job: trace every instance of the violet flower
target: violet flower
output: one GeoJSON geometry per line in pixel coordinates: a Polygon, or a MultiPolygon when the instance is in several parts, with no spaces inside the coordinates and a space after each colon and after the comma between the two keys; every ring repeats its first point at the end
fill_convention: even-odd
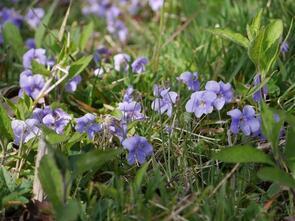
{"type": "Polygon", "coordinates": [[[94,59],[95,63],[99,64],[102,60],[102,58],[108,58],[111,54],[110,50],[105,47],[101,47],[96,50],[95,51],[93,59],[94,59]]]}
{"type": "Polygon", "coordinates": [[[128,30],[125,24],[121,20],[117,19],[113,20],[111,20],[107,22],[107,30],[112,34],[116,36],[120,41],[121,42],[125,43],[127,40],[128,34],[128,30]]]}
{"type": "Polygon", "coordinates": [[[137,162],[140,164],[143,164],[146,160],[147,157],[152,155],[153,151],[153,148],[151,144],[149,143],[148,142],[146,138],[136,135],[135,136],[125,139],[122,143],[123,147],[129,151],[129,153],[127,159],[128,163],[131,165],[137,162]]]}
{"type": "Polygon", "coordinates": [[[218,110],[221,110],[225,104],[229,103],[232,101],[233,97],[233,91],[231,85],[228,83],[225,84],[224,82],[220,81],[219,83],[215,81],[208,81],[205,86],[206,91],[210,91],[215,93],[217,96],[213,103],[214,107],[218,110]]]}
{"type": "Polygon", "coordinates": [[[43,65],[46,65],[47,61],[47,58],[45,54],[46,50],[41,48],[37,49],[31,49],[26,52],[23,56],[23,67],[26,69],[31,69],[32,65],[31,67],[32,60],[34,60],[39,63],[43,65]]]}
{"type": "Polygon", "coordinates": [[[82,80],[82,79],[80,75],[78,75],[74,77],[66,84],[65,89],[67,92],[72,93],[76,91],[78,86],[82,80]]]}
{"type": "Polygon", "coordinates": [[[30,25],[31,28],[36,29],[39,25],[41,22],[41,20],[45,14],[44,9],[42,8],[32,8],[34,9],[29,9],[29,10],[25,17],[26,22],[30,25]]]}
{"type": "Polygon", "coordinates": [[[211,113],[213,110],[214,101],[216,100],[217,96],[214,92],[208,91],[197,91],[192,94],[189,101],[186,104],[186,111],[190,113],[194,113],[197,118],[200,118],[204,113],[205,115],[211,113]]]}
{"type": "Polygon", "coordinates": [[[141,113],[141,106],[138,102],[134,101],[130,102],[125,101],[121,103],[119,103],[119,110],[123,113],[122,120],[127,122],[135,120],[141,120],[145,119],[145,115],[141,113]]]}
{"type": "Polygon", "coordinates": [[[106,127],[111,134],[117,137],[120,141],[121,142],[126,139],[128,130],[128,127],[127,122],[119,121],[117,119],[113,118],[111,118],[111,120],[105,124],[106,127]]]}
{"type": "Polygon", "coordinates": [[[178,94],[176,92],[170,91],[170,88],[164,89],[166,88],[161,88],[157,85],[155,85],[154,88],[154,96],[158,97],[152,102],[152,106],[151,106],[154,111],[156,111],[161,114],[165,113],[165,111],[169,118],[170,117],[172,116],[173,106],[173,104],[175,104],[178,98],[178,94]]]}
{"type": "Polygon", "coordinates": [[[40,135],[40,130],[38,127],[39,122],[35,119],[28,119],[24,121],[20,120],[12,120],[11,124],[14,135],[14,142],[16,145],[20,145],[22,143],[26,143],[33,138],[40,135]]]}
{"type": "Polygon", "coordinates": [[[124,102],[132,102],[133,100],[133,99],[132,95],[134,91],[133,86],[129,85],[131,86],[128,86],[128,87],[124,94],[123,99],[124,102]]]}
{"type": "Polygon", "coordinates": [[[114,69],[119,72],[127,72],[129,69],[129,63],[131,59],[129,55],[122,53],[115,55],[114,58],[114,69]]]}
{"type": "Polygon", "coordinates": [[[28,38],[25,43],[26,47],[29,49],[35,49],[36,48],[36,44],[34,39],[32,38],[28,38]]]}
{"type": "MultiPolygon", "coordinates": [[[[265,86],[264,86],[254,93],[253,96],[254,101],[259,102],[266,98],[266,97],[268,93],[268,88],[266,84],[265,86]]],[[[258,74],[256,76],[255,74],[254,81],[253,80],[254,84],[255,87],[259,87],[261,83],[261,76],[262,75],[258,74]]]]}
{"type": "Polygon", "coordinates": [[[37,108],[33,111],[33,118],[38,120],[39,122],[43,124],[47,127],[53,130],[58,134],[62,134],[64,130],[65,127],[67,126],[71,119],[71,116],[65,112],[60,108],[53,109],[49,106],[47,106],[43,109],[37,108]]]}
{"type": "Polygon", "coordinates": [[[231,132],[234,134],[238,134],[239,130],[243,130],[241,131],[247,136],[257,133],[260,130],[261,124],[259,120],[256,116],[255,111],[253,107],[249,105],[244,106],[242,113],[239,109],[234,109],[228,112],[227,111],[227,115],[231,116],[232,120],[230,127],[231,132]]]}
{"type": "Polygon", "coordinates": [[[88,113],[83,116],[79,118],[76,119],[76,123],[77,123],[74,129],[80,133],[87,133],[89,139],[93,140],[96,133],[100,132],[102,130],[102,126],[95,121],[96,119],[96,115],[89,113],[88,113]]]}
{"type": "Polygon", "coordinates": [[[132,72],[137,73],[135,74],[140,74],[144,72],[145,72],[146,68],[146,66],[148,63],[148,59],[144,57],[140,57],[138,58],[133,62],[131,66],[132,68],[132,72]]]}
{"type": "MultiPolygon", "coordinates": [[[[38,98],[39,95],[45,84],[45,80],[44,80],[43,76],[38,74],[35,75],[34,76],[30,70],[24,70],[20,75],[20,80],[19,82],[21,90],[20,89],[19,96],[21,96],[25,92],[28,96],[32,97],[34,100],[38,98]]],[[[45,99],[40,99],[42,100],[38,101],[42,103],[44,100],[45,99]]]]}
{"type": "Polygon", "coordinates": [[[149,0],[149,4],[151,8],[153,11],[157,11],[161,9],[162,8],[164,4],[164,0],[149,0]]]}
{"type": "Polygon", "coordinates": [[[189,72],[186,72],[182,73],[178,78],[177,76],[177,80],[181,81],[182,82],[187,85],[188,89],[195,92],[196,90],[197,92],[200,88],[200,82],[198,80],[198,73],[196,72],[193,73],[189,72]]]}
{"type": "Polygon", "coordinates": [[[3,8],[0,12],[0,24],[3,25],[8,22],[12,23],[13,24],[18,27],[20,27],[23,21],[23,17],[16,11],[13,9],[3,8]]]}
{"type": "Polygon", "coordinates": [[[289,44],[285,41],[284,40],[281,44],[280,49],[281,53],[284,54],[288,52],[289,50],[289,44]]]}

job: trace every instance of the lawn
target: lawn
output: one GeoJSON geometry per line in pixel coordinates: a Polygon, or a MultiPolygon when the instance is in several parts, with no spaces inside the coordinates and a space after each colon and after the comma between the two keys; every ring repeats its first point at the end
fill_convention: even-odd
{"type": "Polygon", "coordinates": [[[254,220],[295,220],[295,52],[295,30],[294,26],[295,0],[58,0],[1,0],[0,5],[0,212],[0,220],[56,220],[60,221],[125,220],[215,220],[219,221],[254,220]]]}

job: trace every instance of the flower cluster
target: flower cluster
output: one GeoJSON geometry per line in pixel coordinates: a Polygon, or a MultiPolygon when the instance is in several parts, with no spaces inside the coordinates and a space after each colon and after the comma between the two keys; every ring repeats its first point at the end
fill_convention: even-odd
{"type": "Polygon", "coordinates": [[[35,119],[41,122],[39,123],[44,125],[50,129],[54,130],[57,134],[61,134],[63,133],[66,126],[67,126],[71,119],[71,116],[65,112],[60,108],[53,109],[49,106],[47,106],[43,109],[39,108],[35,108],[35,110],[33,112],[33,119],[35,119]]]}
{"type": "Polygon", "coordinates": [[[3,42],[2,29],[5,24],[9,22],[15,25],[16,27],[20,28],[24,20],[31,28],[35,29],[40,25],[41,21],[45,14],[44,10],[41,8],[35,8],[29,9],[26,15],[24,16],[20,15],[15,9],[11,8],[3,8],[0,12],[0,44],[4,43],[3,42]]]}
{"type": "Polygon", "coordinates": [[[88,4],[85,5],[82,9],[82,13],[85,15],[93,14],[94,15],[105,19],[107,23],[107,29],[110,33],[114,35],[122,42],[126,42],[128,33],[128,30],[123,21],[119,19],[121,12],[119,8],[109,0],[88,0],[88,4]]]}
{"type": "MultiPolygon", "coordinates": [[[[205,90],[199,92],[200,86],[198,79],[198,73],[184,72],[177,79],[182,82],[185,83],[189,90],[194,91],[185,106],[187,112],[192,113],[198,118],[213,112],[214,108],[219,111],[225,106],[223,105],[230,103],[233,99],[234,95],[232,87],[229,83],[225,83],[221,81],[217,82],[212,80],[207,82],[205,85],[205,90]]],[[[234,109],[226,113],[232,118],[230,127],[230,131],[234,134],[238,134],[240,130],[247,136],[253,135],[254,136],[261,136],[261,124],[259,116],[257,116],[253,107],[249,105],[246,105],[241,112],[239,109],[234,109]]],[[[261,89],[254,93],[253,99],[258,102],[262,100],[267,94],[267,86],[265,86],[261,89]]],[[[254,86],[259,87],[261,83],[261,78],[259,74],[257,74],[254,79],[254,86]]]]}
{"type": "MultiPolygon", "coordinates": [[[[32,62],[33,60],[41,64],[45,65],[47,62],[47,58],[45,54],[45,50],[43,49],[38,49],[30,48],[23,56],[23,66],[25,70],[20,74],[20,88],[19,96],[22,96],[24,92],[29,96],[33,98],[33,99],[37,99],[38,98],[41,91],[45,85],[45,80],[43,76],[39,74],[35,74],[34,76],[31,70],[32,66],[32,62]]],[[[42,103],[43,103],[45,99],[41,99],[37,102],[42,103]]]]}
{"type": "Polygon", "coordinates": [[[214,108],[219,111],[224,107],[224,105],[231,102],[233,98],[233,91],[231,85],[228,83],[212,81],[208,81],[205,86],[205,90],[203,91],[197,91],[192,94],[189,101],[186,104],[186,111],[190,113],[194,113],[197,118],[199,118],[204,115],[206,115],[212,112],[214,108]]]}
{"type": "MultiPolygon", "coordinates": [[[[20,75],[20,88],[19,95],[20,97],[25,93],[32,98],[36,100],[39,95],[45,84],[45,80],[44,80],[43,76],[38,74],[34,75],[32,73],[30,70],[24,70],[20,75]]],[[[39,101],[43,103],[44,100],[41,100],[39,101]]]]}
{"type": "MultiPolygon", "coordinates": [[[[105,19],[107,24],[107,28],[108,32],[115,36],[123,43],[127,41],[128,35],[128,29],[123,21],[120,17],[121,13],[120,4],[123,8],[127,8],[129,13],[133,15],[137,14],[140,9],[144,6],[143,2],[139,0],[119,0],[119,4],[115,4],[110,0],[88,0],[84,7],[82,9],[82,13],[85,15],[89,15],[91,14],[105,19]]],[[[149,5],[153,11],[158,11],[164,5],[164,0],[149,0],[149,5]]]]}
{"type": "Polygon", "coordinates": [[[199,90],[200,88],[200,82],[198,80],[198,73],[196,72],[193,73],[189,72],[186,72],[182,73],[178,78],[177,76],[177,80],[178,80],[182,82],[187,86],[189,90],[194,91],[194,92],[199,90]]]}
{"type": "MultiPolygon", "coordinates": [[[[114,68],[117,72],[121,72],[125,73],[129,71],[130,67],[131,58],[128,54],[122,53],[118,53],[120,54],[116,54],[113,59],[114,59],[114,68]]],[[[133,73],[138,74],[145,72],[146,68],[147,63],[148,65],[148,59],[144,57],[140,57],[136,59],[135,59],[131,65],[132,71],[133,73]]]]}
{"type": "Polygon", "coordinates": [[[101,124],[96,123],[96,115],[89,113],[88,113],[83,116],[79,118],[76,119],[76,123],[77,123],[75,127],[76,131],[80,133],[87,133],[89,139],[93,140],[96,133],[97,133],[103,130],[101,124]]]}
{"type": "Polygon", "coordinates": [[[143,137],[137,135],[127,138],[128,128],[129,123],[135,120],[143,120],[147,118],[141,111],[141,106],[139,102],[134,101],[133,94],[134,90],[132,86],[129,86],[125,93],[123,97],[123,102],[119,103],[119,109],[122,114],[121,120],[117,121],[113,118],[108,124],[108,130],[119,139],[125,149],[129,151],[127,158],[129,164],[139,163],[140,164],[144,163],[148,156],[152,155],[153,151],[152,145],[148,143],[148,141],[143,137]]]}
{"type": "Polygon", "coordinates": [[[239,130],[240,130],[247,136],[252,135],[250,134],[254,135],[258,133],[260,129],[260,121],[256,116],[256,115],[255,111],[253,107],[249,105],[246,105],[241,112],[239,109],[234,109],[228,112],[227,115],[229,115],[232,119],[231,126],[230,124],[230,129],[233,134],[238,134],[239,130]]]}

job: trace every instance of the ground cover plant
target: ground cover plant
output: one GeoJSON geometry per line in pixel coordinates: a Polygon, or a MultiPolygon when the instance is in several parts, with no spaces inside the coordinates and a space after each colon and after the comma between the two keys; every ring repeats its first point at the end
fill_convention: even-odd
{"type": "Polygon", "coordinates": [[[217,0],[56,0],[50,1],[2,0],[0,4],[0,164],[0,220],[294,220],[295,174],[295,127],[294,26],[295,2],[291,0],[245,0],[241,1],[217,0]]]}

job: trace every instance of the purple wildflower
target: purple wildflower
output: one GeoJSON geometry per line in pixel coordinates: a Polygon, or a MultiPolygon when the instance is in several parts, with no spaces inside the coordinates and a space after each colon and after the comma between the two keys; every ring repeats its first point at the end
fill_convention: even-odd
{"type": "MultiPolygon", "coordinates": [[[[45,80],[44,80],[43,76],[38,74],[34,75],[32,73],[30,70],[24,70],[20,75],[20,86],[21,90],[20,91],[19,96],[22,96],[22,93],[25,92],[26,94],[34,99],[36,99],[39,95],[45,84],[45,80]]],[[[40,100],[41,104],[44,100],[40,100]]]]}
{"type": "Polygon", "coordinates": [[[114,69],[119,72],[121,71],[123,72],[127,72],[129,69],[129,63],[131,59],[129,55],[122,53],[115,55],[114,58],[114,69]]]}
{"type": "Polygon", "coordinates": [[[3,8],[0,12],[0,24],[3,25],[8,22],[9,22],[17,26],[18,27],[20,27],[22,23],[23,19],[23,17],[17,12],[13,9],[3,8]]]}
{"type": "Polygon", "coordinates": [[[127,159],[129,164],[131,165],[137,162],[140,164],[143,164],[148,156],[152,155],[153,151],[153,148],[151,144],[149,143],[148,142],[146,138],[136,135],[135,136],[125,139],[122,143],[123,147],[129,151],[129,153],[127,159]]]}
{"type": "Polygon", "coordinates": [[[138,58],[132,63],[131,68],[132,66],[132,71],[137,74],[141,74],[141,73],[145,72],[146,66],[148,63],[148,59],[144,57],[140,57],[138,58]]]}
{"type": "Polygon", "coordinates": [[[87,5],[82,8],[82,12],[85,16],[86,15],[92,14],[100,17],[105,17],[106,15],[106,11],[108,10],[109,0],[99,0],[101,1],[93,0],[88,0],[88,5],[87,5]]]}
{"type": "Polygon", "coordinates": [[[35,49],[36,47],[35,40],[32,38],[28,38],[25,43],[26,47],[29,49],[35,49]]]}
{"type": "Polygon", "coordinates": [[[149,4],[151,8],[153,11],[157,11],[161,9],[164,4],[164,0],[149,0],[149,4]]]}
{"type": "Polygon", "coordinates": [[[123,101],[125,102],[119,103],[119,110],[123,113],[122,120],[127,122],[135,120],[143,120],[145,117],[145,115],[141,113],[141,105],[137,102],[135,101],[129,102],[123,101]]]}
{"type": "Polygon", "coordinates": [[[39,122],[35,119],[28,119],[24,121],[18,120],[13,120],[11,123],[14,135],[14,142],[16,145],[20,145],[21,143],[25,143],[32,139],[33,138],[40,135],[40,130],[38,127],[39,122]]]}
{"type": "Polygon", "coordinates": [[[140,9],[142,6],[142,2],[139,0],[131,0],[131,3],[128,9],[129,13],[132,15],[133,15],[137,14],[140,9]]]}
{"type": "Polygon", "coordinates": [[[106,18],[108,22],[117,20],[117,19],[120,15],[121,13],[119,8],[114,5],[110,5],[110,8],[109,6],[106,12],[106,18]]]}
{"type": "Polygon", "coordinates": [[[241,128],[243,133],[247,136],[251,134],[255,134],[256,133],[260,130],[261,124],[259,120],[256,116],[255,111],[253,107],[249,105],[246,105],[243,109],[242,113],[239,109],[234,109],[228,112],[227,115],[231,116],[232,120],[230,127],[230,129],[233,134],[237,134],[241,128]]]}
{"type": "Polygon", "coordinates": [[[155,112],[156,111],[161,114],[166,113],[170,117],[172,116],[173,106],[173,104],[175,104],[178,98],[178,94],[176,92],[170,91],[170,88],[164,89],[166,88],[161,88],[157,85],[155,85],[154,88],[154,96],[158,97],[152,102],[152,108],[155,112]]]}
{"type": "Polygon", "coordinates": [[[221,110],[225,104],[231,102],[233,98],[233,91],[231,86],[230,83],[225,83],[221,81],[219,83],[215,81],[208,81],[205,86],[206,91],[209,91],[214,92],[217,96],[213,103],[214,107],[218,110],[221,110]]]}
{"type": "Polygon", "coordinates": [[[188,89],[194,91],[194,92],[199,90],[200,88],[200,84],[198,80],[198,73],[196,72],[193,73],[189,72],[186,72],[182,73],[178,78],[177,76],[177,80],[178,80],[182,82],[187,85],[188,89]]]}
{"type": "Polygon", "coordinates": [[[50,106],[46,106],[44,109],[36,108],[33,112],[33,118],[39,120],[39,122],[43,124],[49,128],[53,130],[58,134],[62,134],[65,128],[71,119],[71,116],[65,112],[60,108],[55,109],[53,110],[50,106]]]}
{"type": "Polygon", "coordinates": [[[214,92],[208,91],[197,91],[192,94],[190,99],[186,104],[186,111],[190,113],[194,113],[197,118],[200,118],[204,113],[205,115],[211,113],[213,110],[214,101],[216,100],[217,96],[214,92]]]}
{"type": "Polygon", "coordinates": [[[84,133],[84,132],[88,134],[89,139],[93,140],[96,132],[97,133],[100,132],[102,130],[102,126],[100,124],[96,123],[95,118],[96,120],[96,115],[89,113],[88,113],[81,117],[76,119],[77,126],[76,124],[75,128],[77,132],[78,131],[80,133],[84,133]]]}
{"type": "Polygon", "coordinates": [[[112,34],[116,36],[121,42],[125,43],[127,40],[128,34],[128,30],[126,26],[122,21],[118,19],[116,19],[108,21],[107,26],[107,30],[112,34]]]}
{"type": "Polygon", "coordinates": [[[45,54],[45,49],[38,48],[40,49],[31,49],[26,52],[23,56],[23,67],[26,69],[31,69],[31,65],[33,59],[34,60],[41,64],[46,65],[47,61],[47,58],[45,54]]]}
{"type": "MultiPolygon", "coordinates": [[[[267,94],[268,94],[268,89],[266,85],[264,86],[254,93],[253,96],[254,101],[259,102],[263,99],[265,99],[267,94]]],[[[261,76],[262,75],[259,74],[255,75],[254,80],[254,86],[259,87],[261,83],[261,76]]]]}
{"type": "Polygon", "coordinates": [[[26,22],[30,25],[31,28],[36,29],[39,25],[41,22],[41,20],[45,14],[44,9],[42,8],[32,8],[34,9],[29,9],[29,10],[25,17],[26,22]]]}
{"type": "Polygon", "coordinates": [[[119,121],[116,119],[112,117],[110,121],[106,123],[106,127],[111,134],[117,137],[120,141],[121,142],[126,139],[128,130],[128,127],[127,122],[119,121]]]}
{"type": "Polygon", "coordinates": [[[78,86],[82,80],[81,76],[79,75],[78,75],[73,78],[66,84],[65,89],[66,91],[72,93],[76,91],[78,86]]]}
{"type": "Polygon", "coordinates": [[[134,90],[132,86],[131,85],[129,86],[128,87],[124,94],[123,101],[126,102],[132,102],[133,100],[132,93],[133,95],[134,90]]]}
{"type": "Polygon", "coordinates": [[[284,54],[288,52],[289,50],[289,44],[285,41],[284,40],[281,44],[280,49],[281,53],[284,54]]]}
{"type": "Polygon", "coordinates": [[[95,62],[96,63],[98,64],[104,57],[107,58],[111,55],[111,52],[105,47],[100,47],[100,48],[96,50],[94,54],[94,58],[93,58],[95,62]]]}

